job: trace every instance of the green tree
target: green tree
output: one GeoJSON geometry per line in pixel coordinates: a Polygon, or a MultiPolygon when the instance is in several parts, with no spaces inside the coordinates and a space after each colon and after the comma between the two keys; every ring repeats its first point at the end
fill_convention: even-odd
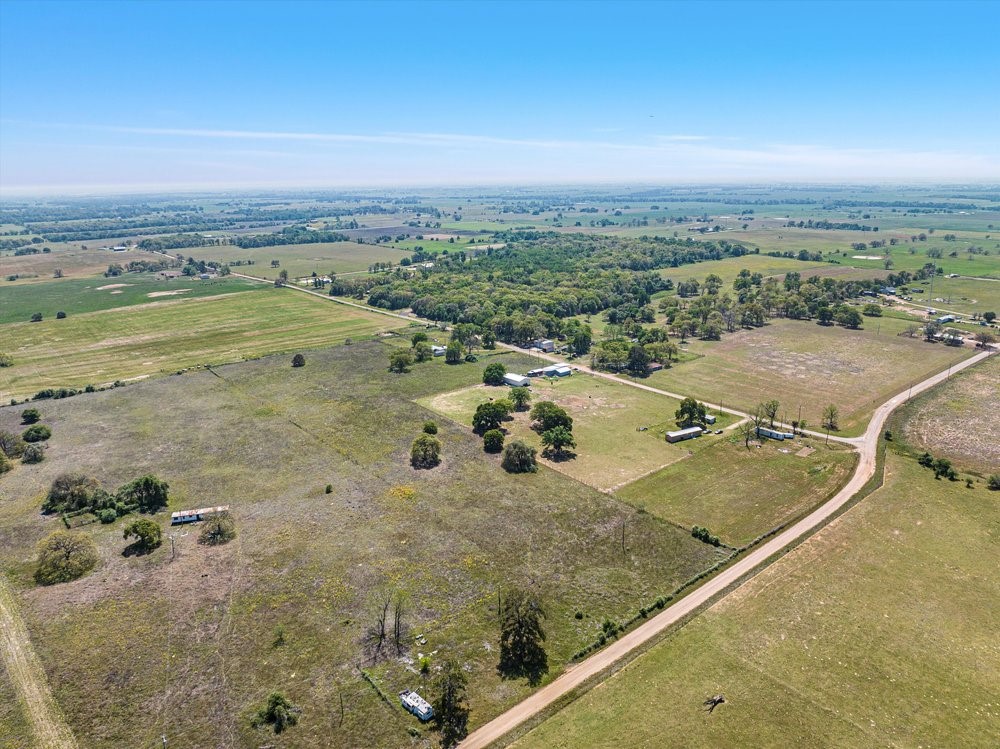
{"type": "Polygon", "coordinates": [[[483,434],[490,429],[499,429],[503,420],[507,418],[511,409],[507,406],[511,403],[505,399],[499,399],[479,404],[474,413],[472,421],[474,433],[483,434]]]}
{"type": "Polygon", "coordinates": [[[707,413],[707,407],[693,398],[687,397],[682,401],[680,406],[675,413],[675,419],[678,426],[682,428],[686,428],[704,423],[707,413]]]}
{"type": "Polygon", "coordinates": [[[489,429],[483,435],[483,442],[484,450],[489,453],[497,453],[501,452],[504,446],[505,437],[503,432],[499,429],[489,429]]]}
{"type": "Polygon", "coordinates": [[[489,350],[494,350],[496,347],[496,334],[491,330],[487,329],[481,336],[482,347],[489,350]]]}
{"type": "Polygon", "coordinates": [[[426,332],[422,331],[417,331],[411,338],[411,346],[416,347],[417,344],[423,342],[428,342],[429,338],[426,332]]]}
{"type": "Polygon", "coordinates": [[[934,472],[935,479],[939,479],[943,477],[953,480],[957,480],[957,471],[953,468],[949,459],[943,458],[938,458],[933,461],[931,467],[934,472]]]}
{"type": "Polygon", "coordinates": [[[298,714],[302,711],[279,692],[272,692],[269,696],[266,706],[260,709],[251,722],[254,728],[264,725],[271,725],[276,734],[282,733],[286,728],[297,725],[298,719],[298,714]]]}
{"type": "Polygon", "coordinates": [[[650,360],[649,354],[642,345],[636,343],[629,348],[628,361],[626,367],[629,372],[635,376],[645,376],[648,372],[647,366],[650,360]]]}
{"type": "Polygon", "coordinates": [[[459,364],[463,359],[463,348],[461,343],[456,339],[452,339],[447,346],[445,357],[446,363],[451,364],[459,364]]]}
{"type": "Polygon", "coordinates": [[[36,312],[31,315],[30,322],[39,322],[43,320],[43,316],[41,312],[36,312]]]}
{"type": "Polygon", "coordinates": [[[147,518],[138,518],[123,529],[123,539],[136,538],[132,545],[139,553],[147,553],[162,545],[162,530],[157,523],[147,518]]]}
{"type": "Polygon", "coordinates": [[[499,386],[504,384],[504,377],[506,374],[506,368],[503,363],[495,362],[488,365],[483,372],[483,384],[494,386],[499,386]]]}
{"type": "Polygon", "coordinates": [[[24,431],[21,438],[27,443],[41,442],[50,439],[52,432],[48,426],[40,424],[34,424],[24,431]]]}
{"type": "Polygon", "coordinates": [[[465,703],[466,677],[460,664],[449,658],[443,665],[436,681],[437,696],[433,703],[435,725],[441,735],[441,746],[448,749],[457,745],[468,733],[467,726],[470,710],[465,703]]]}
{"type": "Polygon", "coordinates": [[[293,356],[292,363],[292,367],[303,367],[305,364],[305,359],[304,354],[298,353],[293,356]]]}
{"type": "Polygon", "coordinates": [[[513,387],[510,389],[509,400],[513,403],[515,410],[520,411],[525,410],[531,398],[531,393],[527,387],[513,387]]]}
{"type": "Polygon", "coordinates": [[[413,354],[408,350],[402,349],[398,349],[390,352],[389,363],[389,371],[397,373],[403,373],[408,372],[410,367],[413,363],[413,354]]]}
{"type": "Polygon", "coordinates": [[[417,469],[428,469],[433,468],[440,463],[440,451],[441,445],[439,440],[434,436],[427,434],[420,434],[413,442],[411,448],[411,465],[417,469]]]}
{"type": "Polygon", "coordinates": [[[557,460],[565,457],[566,449],[576,447],[576,443],[571,431],[564,427],[558,426],[542,433],[541,437],[542,443],[546,448],[544,452],[550,455],[557,460]]]}
{"type": "Polygon", "coordinates": [[[501,616],[499,673],[506,678],[515,678],[526,676],[531,684],[537,684],[540,679],[548,670],[547,655],[543,645],[546,637],[542,624],[545,614],[543,608],[535,597],[526,591],[517,588],[507,590],[502,598],[501,616]]]}
{"type": "Polygon", "coordinates": [[[817,311],[818,324],[828,326],[832,324],[834,320],[834,314],[833,309],[827,306],[822,306],[817,311]]]}
{"type": "Polygon", "coordinates": [[[154,513],[168,504],[168,493],[169,487],[168,483],[151,474],[147,474],[124,485],[117,490],[116,495],[117,500],[125,505],[135,505],[140,512],[154,513]]]}
{"type": "Polygon", "coordinates": [[[1000,474],[993,474],[988,478],[987,485],[987,489],[994,491],[1000,491],[1000,474]]]}
{"type": "Polygon", "coordinates": [[[573,336],[571,340],[571,346],[575,354],[580,355],[584,355],[590,351],[592,344],[592,334],[589,329],[584,329],[580,328],[573,336]]]}
{"type": "MultiPolygon", "coordinates": [[[[997,318],[996,312],[992,311],[987,311],[982,314],[983,319],[989,324],[992,325],[997,318]]],[[[1,363],[0,366],[4,366],[1,363]]],[[[2,358],[1,354],[0,358],[2,358]]]]}
{"type": "Polygon", "coordinates": [[[436,422],[429,420],[424,423],[422,430],[425,434],[434,435],[438,434],[438,427],[436,422]]]}
{"type": "Polygon", "coordinates": [[[878,304],[873,303],[865,304],[862,311],[865,316],[874,317],[882,317],[882,307],[878,304]]]}
{"type": "Polygon", "coordinates": [[[532,428],[541,433],[560,426],[572,430],[573,420],[564,409],[550,401],[540,401],[533,406],[530,413],[530,417],[532,421],[532,428]]]}
{"type": "Polygon", "coordinates": [[[537,469],[536,450],[520,440],[514,440],[504,446],[502,456],[501,465],[508,473],[534,473],[537,469]]]}
{"type": "Polygon", "coordinates": [[[433,358],[433,351],[431,346],[427,341],[422,341],[413,346],[413,351],[416,362],[421,363],[429,361],[433,358]]]}
{"type": "Polygon", "coordinates": [[[837,322],[847,328],[856,329],[860,328],[863,323],[862,315],[855,309],[851,307],[844,307],[836,316],[837,322]]]}
{"type": "Polygon", "coordinates": [[[22,423],[26,425],[36,424],[41,418],[41,414],[37,408],[29,408],[22,411],[21,415],[22,423]]]}
{"type": "Polygon", "coordinates": [[[96,479],[80,473],[67,472],[58,475],[53,481],[42,507],[43,512],[68,512],[89,507],[100,488],[96,479]]]}
{"type": "Polygon", "coordinates": [[[41,541],[38,546],[37,567],[34,576],[37,583],[44,585],[48,585],[70,581],[79,578],[94,568],[97,564],[99,559],[96,545],[90,537],[82,533],[60,530],[54,532],[41,541]]]}
{"type": "Polygon", "coordinates": [[[8,431],[0,430],[0,451],[9,458],[20,458],[24,451],[26,444],[21,436],[8,431]]]}
{"type": "Polygon", "coordinates": [[[203,522],[198,542],[205,545],[223,545],[236,537],[236,531],[235,522],[228,511],[223,511],[210,516],[203,522]]]}
{"type": "Polygon", "coordinates": [[[835,405],[831,404],[823,409],[822,416],[822,427],[830,431],[839,431],[839,410],[835,405]]]}

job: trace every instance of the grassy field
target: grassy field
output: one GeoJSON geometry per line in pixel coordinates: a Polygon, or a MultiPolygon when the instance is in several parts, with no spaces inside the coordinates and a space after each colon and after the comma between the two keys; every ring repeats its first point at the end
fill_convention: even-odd
{"type": "Polygon", "coordinates": [[[71,315],[145,303],[179,297],[191,298],[267,288],[258,283],[233,277],[217,278],[206,281],[194,278],[182,277],[166,280],[156,274],[127,274],[116,278],[62,279],[45,283],[17,284],[4,289],[0,301],[0,324],[28,321],[33,313],[41,312],[46,319],[55,316],[59,310],[71,315]]]}
{"type": "Polygon", "coordinates": [[[515,745],[521,749],[661,746],[668,743],[686,747],[755,746],[819,746],[994,747],[1000,715],[997,687],[1000,659],[996,644],[996,623],[1000,617],[1000,580],[995,573],[1000,505],[987,496],[982,484],[970,491],[960,482],[937,481],[914,461],[889,454],[886,485],[834,523],[610,679],[555,715],[515,745]],[[701,701],[722,692],[727,701],[709,716],[701,701]]]}
{"type": "Polygon", "coordinates": [[[327,345],[405,326],[404,322],[291,291],[264,287],[258,290],[194,299],[173,300],[70,316],[60,321],[50,317],[39,323],[12,323],[0,327],[0,349],[13,355],[15,366],[0,369],[0,402],[25,397],[49,387],[81,387],[172,372],[188,367],[229,362],[276,353],[327,345]]]}
{"type": "Polygon", "coordinates": [[[877,322],[866,318],[864,330],[853,331],[838,327],[824,327],[811,322],[776,319],[763,328],[727,335],[719,342],[691,341],[687,349],[703,357],[655,373],[648,378],[649,384],[727,406],[750,409],[763,400],[778,399],[784,407],[780,415],[785,421],[798,418],[799,406],[809,427],[819,429],[822,409],[830,403],[839,407],[841,434],[854,435],[862,433],[874,408],[893,394],[973,353],[972,347],[952,348],[896,335],[910,323],[890,317],[877,322]]]}
{"type": "MultiPolygon", "coordinates": [[[[306,352],[307,366],[293,370],[286,357],[271,357],[39,405],[53,432],[43,464],[17,467],[0,480],[0,560],[20,594],[22,610],[53,691],[84,748],[157,746],[164,732],[171,745],[257,747],[276,744],[274,734],[250,728],[251,715],[276,688],[302,708],[300,723],[276,740],[285,747],[397,747],[415,744],[407,732],[419,724],[395,704],[384,704],[358,672],[365,667],[390,696],[405,687],[426,692],[435,669],[448,655],[458,657],[468,669],[473,726],[486,721],[530,692],[524,680],[504,681],[497,674],[497,589],[510,583],[532,587],[545,602],[548,658],[553,675],[580,646],[593,641],[605,617],[619,620],[717,560],[720,552],[658,519],[551,470],[520,476],[506,474],[466,428],[439,421],[444,463],[430,472],[408,467],[409,444],[432,413],[413,402],[437,392],[472,386],[493,359],[518,368],[526,361],[512,354],[485,355],[479,363],[447,366],[439,359],[399,376],[386,373],[387,346],[370,342],[306,352]],[[54,476],[70,469],[92,474],[110,488],[149,470],[170,482],[172,509],[230,503],[240,534],[230,545],[210,549],[196,544],[197,528],[176,529],[173,561],[169,542],[149,556],[123,557],[122,523],[82,527],[100,546],[101,564],[92,575],[73,583],[40,589],[30,586],[32,546],[60,523],[39,515],[40,499],[54,476]],[[361,642],[381,592],[402,593],[410,636],[405,656],[367,665],[361,642]],[[412,663],[422,653],[431,656],[431,676],[422,677],[412,663]],[[627,519],[629,546],[623,555],[617,530],[627,519]],[[284,644],[274,645],[277,628],[284,629],[284,644]]],[[[16,428],[20,408],[0,408],[0,429],[16,428]]],[[[0,726],[0,742],[18,742],[16,721],[0,726]]]]}
{"type": "Polygon", "coordinates": [[[91,278],[103,273],[112,264],[124,264],[140,260],[158,262],[164,259],[162,255],[135,250],[119,253],[96,248],[109,243],[113,244],[116,240],[85,243],[89,249],[84,250],[78,243],[46,243],[38,247],[49,247],[52,252],[33,255],[14,256],[13,251],[0,253],[0,288],[5,292],[17,286],[52,280],[56,269],[62,270],[64,278],[91,278]],[[29,276],[12,282],[6,280],[9,275],[29,276]]]}
{"type": "Polygon", "coordinates": [[[901,426],[899,439],[917,453],[926,451],[947,456],[961,469],[987,475],[1000,471],[1000,357],[994,356],[988,360],[955,376],[948,382],[916,398],[902,409],[897,420],[901,426]]]}
{"type": "Polygon", "coordinates": [[[630,484],[619,491],[617,495],[655,515],[689,528],[695,524],[707,527],[729,545],[740,546],[777,526],[782,525],[820,504],[844,484],[854,469],[856,454],[832,442],[829,448],[821,440],[808,438],[781,443],[766,440],[759,449],[752,444],[749,451],[738,437],[718,441],[689,458],[630,484]],[[797,455],[803,448],[815,450],[807,455],[797,455]]]}
{"type": "Polygon", "coordinates": [[[277,278],[281,270],[287,270],[291,278],[310,276],[314,272],[319,275],[363,271],[367,271],[370,265],[376,262],[391,262],[398,265],[401,260],[409,254],[385,245],[361,244],[354,242],[337,242],[290,245],[245,249],[232,245],[198,248],[185,252],[199,259],[210,261],[230,262],[240,260],[253,260],[255,264],[248,266],[233,266],[232,270],[271,279],[277,278]],[[271,260],[278,260],[281,265],[275,269],[271,267],[271,260]]]}
{"type": "MultiPolygon", "coordinates": [[[[546,464],[578,480],[605,491],[620,487],[648,473],[702,451],[719,438],[713,436],[676,445],[665,442],[665,431],[677,429],[674,418],[679,402],[664,396],[578,372],[567,378],[532,378],[532,402],[551,400],[566,409],[574,421],[573,432],[577,442],[574,458],[557,462],[541,459],[546,464]]],[[[492,398],[502,397],[508,388],[479,386],[432,396],[420,403],[462,424],[471,426],[475,406],[492,398]]],[[[541,437],[531,429],[529,412],[519,412],[504,426],[510,438],[520,438],[542,451],[541,437]]],[[[719,428],[733,420],[725,416],[718,421],[719,428]]]]}
{"type": "Polygon", "coordinates": [[[799,272],[803,279],[838,266],[820,262],[809,262],[786,258],[777,258],[759,254],[748,254],[740,257],[709,261],[659,270],[660,275],[677,283],[696,277],[701,283],[710,274],[717,274],[723,281],[723,288],[731,292],[733,283],[742,269],[761,274],[765,277],[774,276],[782,276],[791,271],[799,272]]]}

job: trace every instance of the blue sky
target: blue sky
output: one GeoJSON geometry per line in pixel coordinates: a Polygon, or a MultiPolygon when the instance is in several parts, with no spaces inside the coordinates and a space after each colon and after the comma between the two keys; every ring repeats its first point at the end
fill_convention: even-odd
{"type": "Polygon", "coordinates": [[[1000,181],[1000,2],[792,3],[473,3],[28,2],[4,0],[0,4],[0,191],[107,189],[607,182],[677,183],[681,182],[1000,181]]]}

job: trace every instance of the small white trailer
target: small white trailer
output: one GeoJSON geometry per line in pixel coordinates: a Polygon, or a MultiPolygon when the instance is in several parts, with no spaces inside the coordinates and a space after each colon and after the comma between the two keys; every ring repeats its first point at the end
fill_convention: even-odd
{"type": "Polygon", "coordinates": [[[415,691],[407,690],[403,690],[399,695],[402,707],[417,717],[423,722],[430,720],[434,715],[432,706],[415,691]]]}

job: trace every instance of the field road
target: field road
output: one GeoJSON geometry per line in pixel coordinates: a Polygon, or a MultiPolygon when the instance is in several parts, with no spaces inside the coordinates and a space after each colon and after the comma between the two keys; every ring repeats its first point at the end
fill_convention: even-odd
{"type": "Polygon", "coordinates": [[[0,575],[0,653],[7,673],[18,696],[20,705],[30,725],[34,740],[32,745],[41,749],[76,749],[77,743],[49,689],[44,671],[32,647],[28,633],[19,613],[16,598],[5,578],[0,575]]]}
{"type": "MultiPolygon", "coordinates": [[[[569,669],[550,683],[504,713],[474,731],[459,745],[461,749],[483,749],[501,740],[504,735],[592,677],[596,676],[633,650],[709,602],[789,544],[819,527],[849,501],[875,473],[878,441],[886,420],[892,411],[907,400],[909,393],[903,392],[883,403],[874,414],[859,447],[859,461],[853,477],[832,499],[766,543],[756,549],[677,602],[601,651],[569,669]]],[[[941,372],[912,387],[912,394],[923,392],[946,379],[949,373],[941,372]]],[[[993,351],[984,351],[952,367],[952,372],[958,372],[991,356],[993,351]]]]}

